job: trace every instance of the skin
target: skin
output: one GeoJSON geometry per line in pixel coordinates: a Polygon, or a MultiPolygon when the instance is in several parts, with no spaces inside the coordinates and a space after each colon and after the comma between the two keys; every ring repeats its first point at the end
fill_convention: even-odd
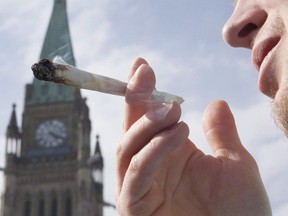
{"type": "Polygon", "coordinates": [[[288,45],[287,32],[287,25],[288,15],[287,10],[288,4],[288,0],[275,0],[271,1],[267,0],[238,0],[236,3],[234,12],[223,28],[223,39],[229,44],[234,47],[240,47],[247,48],[252,50],[251,58],[254,65],[259,74],[258,86],[260,91],[272,99],[274,117],[277,123],[284,131],[288,136],[288,123],[287,121],[288,109],[287,105],[288,101],[287,97],[288,93],[287,85],[288,79],[286,71],[287,66],[286,49],[288,45]],[[264,58],[263,62],[256,61],[260,59],[264,58]],[[271,47],[267,50],[265,50],[265,46],[271,47]]]}
{"type": "MultiPolygon", "coordinates": [[[[169,215],[218,216],[261,216],[272,215],[270,204],[255,161],[249,153],[243,146],[238,135],[232,112],[225,101],[214,101],[205,110],[203,120],[203,128],[208,142],[214,152],[212,156],[206,155],[188,138],[189,128],[185,123],[180,121],[181,108],[178,104],[166,105],[147,102],[156,82],[153,70],[144,59],[138,58],[133,64],[130,74],[126,99],[123,136],[119,143],[117,153],[117,174],[118,182],[116,196],[118,214],[127,216],[169,215]]],[[[237,0],[234,12],[223,28],[223,36],[225,41],[233,47],[244,47],[252,50],[252,61],[259,72],[259,90],[273,99],[275,118],[285,130],[285,120],[288,112],[283,107],[287,99],[287,76],[284,71],[287,65],[284,53],[287,41],[287,33],[285,23],[288,4],[288,0],[237,0]]]]}

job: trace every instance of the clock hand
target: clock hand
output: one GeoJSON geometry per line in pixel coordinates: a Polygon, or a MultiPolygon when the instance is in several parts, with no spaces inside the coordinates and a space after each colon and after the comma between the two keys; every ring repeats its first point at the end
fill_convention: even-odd
{"type": "Polygon", "coordinates": [[[49,131],[49,134],[54,137],[56,138],[63,139],[65,136],[63,134],[51,131],[49,131]]]}

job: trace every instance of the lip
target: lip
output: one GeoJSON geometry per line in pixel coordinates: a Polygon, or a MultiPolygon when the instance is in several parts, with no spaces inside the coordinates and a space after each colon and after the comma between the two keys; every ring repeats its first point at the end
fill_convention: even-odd
{"type": "Polygon", "coordinates": [[[265,58],[274,47],[279,43],[280,39],[279,35],[274,37],[272,37],[268,38],[261,42],[253,48],[252,55],[252,60],[254,65],[258,71],[259,71],[263,62],[263,61],[265,58]]]}
{"type": "Polygon", "coordinates": [[[275,81],[276,77],[275,71],[271,71],[271,68],[269,68],[272,59],[276,50],[276,47],[280,41],[281,37],[277,36],[273,36],[275,37],[270,37],[266,39],[255,45],[252,51],[252,61],[255,67],[259,73],[259,82],[258,80],[259,89],[261,92],[271,97],[276,94],[277,88],[275,88],[275,81]]]}

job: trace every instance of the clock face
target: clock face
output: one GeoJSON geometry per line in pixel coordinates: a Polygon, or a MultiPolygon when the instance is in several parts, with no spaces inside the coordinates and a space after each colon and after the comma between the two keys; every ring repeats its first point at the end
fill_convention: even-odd
{"type": "Polygon", "coordinates": [[[37,127],[35,137],[36,142],[41,146],[46,147],[55,147],[62,144],[67,136],[67,130],[63,122],[62,122],[58,120],[49,120],[43,123],[42,123],[37,127]]]}

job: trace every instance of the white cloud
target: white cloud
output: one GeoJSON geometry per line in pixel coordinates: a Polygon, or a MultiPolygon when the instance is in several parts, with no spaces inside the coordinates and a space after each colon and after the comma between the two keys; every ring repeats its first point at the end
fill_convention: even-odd
{"type": "Polygon", "coordinates": [[[276,210],[274,214],[276,216],[287,216],[288,208],[288,203],[285,204],[279,207],[280,208],[276,210]]]}

